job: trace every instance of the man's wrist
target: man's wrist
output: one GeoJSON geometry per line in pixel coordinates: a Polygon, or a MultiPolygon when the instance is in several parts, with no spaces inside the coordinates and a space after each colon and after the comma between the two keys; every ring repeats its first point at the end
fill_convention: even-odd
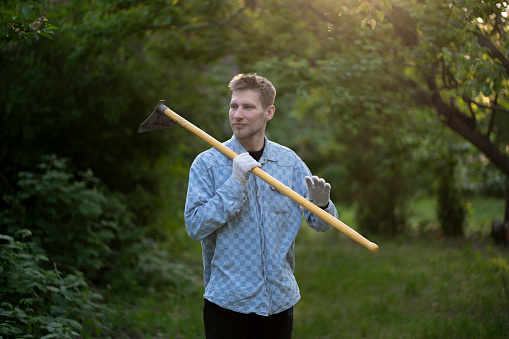
{"type": "Polygon", "coordinates": [[[238,183],[243,186],[245,186],[246,185],[248,180],[245,178],[241,178],[240,176],[236,175],[232,175],[233,179],[238,183]]]}

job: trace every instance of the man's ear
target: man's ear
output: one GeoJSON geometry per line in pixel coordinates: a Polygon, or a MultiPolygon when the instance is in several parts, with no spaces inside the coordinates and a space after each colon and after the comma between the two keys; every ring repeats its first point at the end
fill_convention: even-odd
{"type": "Polygon", "coordinates": [[[267,121],[271,120],[274,116],[275,112],[275,107],[276,106],[272,105],[267,109],[266,113],[266,117],[267,121]]]}

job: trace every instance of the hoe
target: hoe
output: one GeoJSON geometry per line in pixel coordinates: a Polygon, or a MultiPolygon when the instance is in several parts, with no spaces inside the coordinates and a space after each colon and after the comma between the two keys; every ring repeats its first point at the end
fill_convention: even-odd
{"type": "MultiPolygon", "coordinates": [[[[370,241],[348,226],[322,209],[259,168],[255,167],[252,171],[252,173],[294,201],[356,242],[365,247],[372,253],[377,253],[379,249],[378,245],[370,241]]],[[[138,133],[169,128],[173,127],[175,122],[188,130],[231,159],[235,158],[238,154],[231,150],[215,139],[167,107],[164,100],[161,100],[152,113],[140,126],[138,133]]]]}

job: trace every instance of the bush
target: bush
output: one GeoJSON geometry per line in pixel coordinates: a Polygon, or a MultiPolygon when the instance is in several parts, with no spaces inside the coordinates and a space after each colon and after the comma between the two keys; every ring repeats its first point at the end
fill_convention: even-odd
{"type": "MultiPolygon", "coordinates": [[[[57,264],[53,263],[54,269],[50,270],[41,266],[50,266],[49,261],[43,249],[31,242],[23,242],[7,235],[0,234],[0,334],[7,337],[26,338],[73,338],[83,332],[83,326],[100,330],[107,308],[100,303],[103,297],[90,291],[82,273],[66,274],[58,270],[57,264]]],[[[18,230],[17,234],[22,235],[23,239],[28,238],[32,233],[27,230],[18,230]]]]}
{"type": "Polygon", "coordinates": [[[182,263],[170,259],[171,255],[154,240],[146,236],[144,229],[134,224],[133,219],[122,199],[123,195],[110,193],[90,171],[74,173],[69,167],[69,161],[52,156],[45,156],[37,173],[23,172],[19,174],[18,192],[3,197],[9,207],[0,213],[1,254],[0,259],[0,335],[27,337],[73,337],[80,333],[86,336],[94,331],[103,335],[116,331],[107,319],[109,310],[101,301],[101,296],[90,291],[88,286],[92,284],[107,295],[128,299],[132,296],[148,293],[182,295],[193,292],[196,285],[192,270],[182,263]],[[30,243],[14,240],[21,236],[30,237],[30,243]]]}
{"type": "Polygon", "coordinates": [[[91,280],[101,283],[107,273],[115,267],[132,265],[136,258],[131,247],[140,240],[142,230],[135,227],[128,212],[123,204],[111,194],[107,196],[104,189],[90,171],[73,174],[68,168],[67,161],[53,156],[45,156],[42,163],[38,165],[42,173],[20,172],[17,194],[4,197],[11,208],[3,213],[0,225],[11,235],[21,228],[30,230],[34,235],[34,241],[45,250],[50,258],[67,269],[81,271],[91,280]]]}

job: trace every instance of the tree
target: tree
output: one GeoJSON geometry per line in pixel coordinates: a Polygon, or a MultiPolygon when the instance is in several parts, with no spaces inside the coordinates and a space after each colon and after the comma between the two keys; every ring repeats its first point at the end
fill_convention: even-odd
{"type": "MultiPolygon", "coordinates": [[[[356,190],[366,192],[353,199],[364,205],[367,200],[359,197],[377,195],[373,183],[380,184],[387,193],[393,185],[390,180],[384,181],[385,172],[388,179],[406,166],[401,177],[415,181],[415,173],[423,172],[421,167],[410,168],[409,159],[414,159],[421,147],[419,137],[427,138],[441,128],[439,122],[451,128],[459,137],[469,141],[506,174],[508,160],[507,145],[508,116],[504,96],[506,89],[506,72],[504,66],[504,33],[499,22],[504,22],[505,5],[493,3],[478,5],[471,1],[455,2],[454,6],[438,1],[415,1],[393,6],[393,11],[386,13],[384,24],[373,30],[359,30],[356,23],[355,10],[361,7],[354,2],[316,1],[281,1],[276,4],[258,1],[256,11],[246,13],[245,26],[238,32],[243,38],[244,44],[239,44],[238,61],[243,70],[262,70],[275,79],[278,84],[278,104],[283,108],[284,128],[274,127],[279,135],[286,135],[291,144],[305,157],[316,158],[311,164],[339,162],[330,157],[333,153],[345,163],[352,159],[348,149],[370,156],[370,160],[363,162],[358,161],[356,170],[336,165],[334,172],[348,175],[352,173],[358,177],[349,184],[358,182],[356,190]],[[489,16],[480,28],[476,27],[480,15],[489,16]],[[374,168],[369,175],[362,176],[363,168],[374,168]],[[257,36],[256,42],[246,36],[257,36]],[[362,135],[367,139],[362,143],[362,135]]],[[[405,190],[413,190],[406,182],[405,190]]],[[[426,147],[435,147],[430,142],[426,147]]],[[[428,154],[439,153],[428,150],[428,154]]]]}
{"type": "MultiPolygon", "coordinates": [[[[388,17],[405,48],[404,53],[398,53],[408,65],[407,71],[414,77],[419,77],[423,82],[407,79],[420,92],[418,104],[426,104],[434,109],[438,118],[456,133],[476,147],[509,178],[509,103],[507,95],[509,73],[508,60],[506,56],[507,44],[507,4],[503,2],[482,2],[466,0],[450,3],[428,0],[411,2],[411,6],[394,6],[394,10],[388,17]]],[[[509,183],[505,219],[509,221],[509,183]]]]}
{"type": "MultiPolygon", "coordinates": [[[[181,112],[191,111],[193,116],[211,120],[221,112],[222,94],[227,92],[227,87],[219,88],[216,84],[224,85],[226,76],[214,73],[214,69],[224,67],[219,61],[224,57],[230,43],[226,21],[238,11],[231,1],[192,2],[173,2],[147,1],[142,3],[101,1],[85,2],[51,2],[52,19],[60,28],[58,39],[21,42],[15,39],[0,39],[0,91],[1,124],[8,127],[0,130],[0,155],[1,195],[15,191],[18,172],[33,170],[42,155],[51,154],[69,158],[79,170],[85,171],[90,168],[110,189],[136,196],[131,207],[144,223],[153,216],[152,210],[157,208],[162,187],[160,172],[156,176],[157,164],[162,157],[188,159],[196,154],[191,146],[196,142],[178,128],[170,133],[148,133],[141,135],[136,134],[138,126],[148,115],[159,99],[166,99],[168,104],[181,112]]],[[[209,124],[220,132],[223,126],[209,124]]]]}
{"type": "Polygon", "coordinates": [[[355,2],[311,1],[258,2],[254,10],[245,12],[244,25],[236,31],[240,36],[234,54],[242,72],[258,72],[272,79],[278,91],[276,117],[269,125],[268,133],[273,139],[291,147],[306,160],[312,171],[324,176],[332,183],[334,200],[356,205],[358,221],[361,231],[394,234],[404,231],[406,219],[406,203],[412,190],[411,183],[417,164],[408,160],[418,143],[406,133],[420,124],[415,121],[421,117],[407,112],[411,100],[405,93],[407,85],[397,76],[402,67],[394,67],[392,58],[385,53],[385,45],[372,34],[387,34],[387,24],[370,32],[359,30],[355,15],[355,2]]]}

